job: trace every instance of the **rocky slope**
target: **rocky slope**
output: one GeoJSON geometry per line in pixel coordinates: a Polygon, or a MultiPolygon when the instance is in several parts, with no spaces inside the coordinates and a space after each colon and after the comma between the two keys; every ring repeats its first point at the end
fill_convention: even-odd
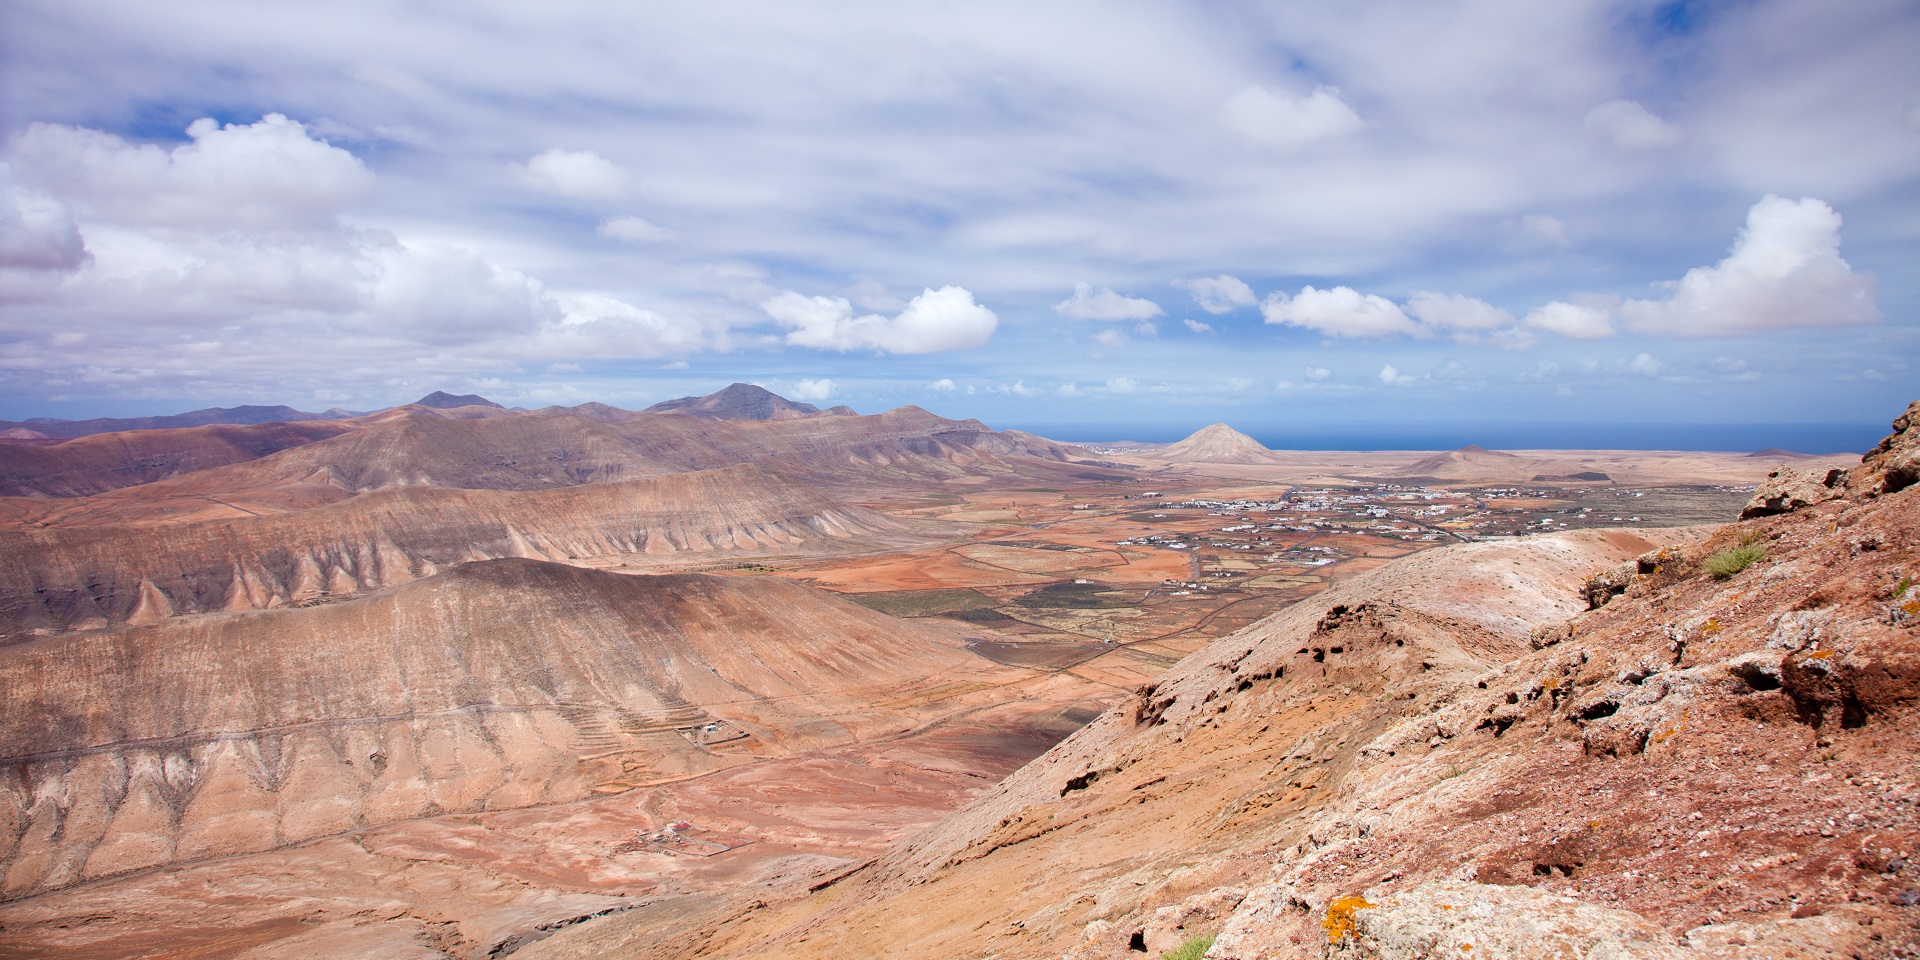
{"type": "Polygon", "coordinates": [[[764,468],[743,466],[633,481],[527,492],[415,488],[385,489],[299,513],[154,526],[94,526],[0,531],[0,640],[206,611],[254,609],[316,602],[417,579],[465,561],[507,557],[571,560],[622,555],[747,554],[834,550],[874,541],[889,542],[945,532],[939,523],[899,520],[843,502],[764,468]]]}
{"type": "Polygon", "coordinates": [[[991,685],[1017,673],[971,656],[956,642],[790,581],[691,575],[633,576],[528,560],[472,563],[359,600],[309,609],[205,615],[115,631],[70,634],[0,648],[0,894],[10,898],[165,863],[269,849],[400,819],[565,801],[720,768],[748,759],[900,732],[922,723],[932,709],[914,693],[937,684],[991,685]]]}
{"type": "Polygon", "coordinates": [[[528,951],[528,957],[631,956],[1121,957],[1158,954],[1199,933],[1218,933],[1209,957],[1902,957],[1920,952],[1920,779],[1912,759],[1920,753],[1920,492],[1920,403],[1843,483],[1844,496],[1657,546],[1627,534],[1564,534],[1427,551],[1336,587],[1195,655],[953,817],[842,881],[790,903],[712,911],[671,938],[654,938],[646,910],[568,931],[528,951]]]}

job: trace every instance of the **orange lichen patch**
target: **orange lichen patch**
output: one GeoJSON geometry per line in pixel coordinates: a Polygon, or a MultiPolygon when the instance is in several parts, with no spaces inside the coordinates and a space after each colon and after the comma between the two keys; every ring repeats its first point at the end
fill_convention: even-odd
{"type": "Polygon", "coordinates": [[[1356,912],[1361,909],[1368,909],[1374,906],[1360,895],[1338,897],[1329,904],[1327,915],[1323,923],[1323,929],[1327,932],[1329,944],[1337,944],[1356,932],[1356,912]]]}
{"type": "Polygon", "coordinates": [[[1710,618],[1701,626],[1701,634],[1710,636],[1719,633],[1723,628],[1716,618],[1710,618]]]}
{"type": "Polygon", "coordinates": [[[1806,653],[1806,657],[1810,659],[1827,660],[1833,658],[1834,652],[1830,650],[1817,650],[1806,653]]]}
{"type": "Polygon", "coordinates": [[[1911,616],[1920,616],[1920,600],[1911,601],[1901,606],[1901,610],[1905,613],[1911,616]]]}

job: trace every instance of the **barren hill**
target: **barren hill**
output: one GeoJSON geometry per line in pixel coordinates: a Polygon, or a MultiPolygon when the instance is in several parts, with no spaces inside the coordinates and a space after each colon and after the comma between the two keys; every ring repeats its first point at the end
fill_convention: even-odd
{"type": "Polygon", "coordinates": [[[948,820],[834,886],[760,911],[713,911],[657,938],[664,917],[642,910],[563,933],[527,952],[529,957],[1065,956],[1073,960],[1159,954],[1200,933],[1218,933],[1213,957],[1417,956],[1898,957],[1920,948],[1911,862],[1919,851],[1920,602],[1912,591],[1920,551],[1920,402],[1859,469],[1773,515],[1659,547],[1631,534],[1587,531],[1425,551],[1344,583],[1202,650],[948,820]]]}
{"type": "Polygon", "coordinates": [[[529,490],[618,481],[743,464],[763,464],[818,483],[882,486],[901,480],[924,482],[963,477],[1023,476],[1081,472],[1073,450],[1017,431],[994,431],[977,421],[949,421],[912,406],[877,415],[762,421],[709,420],[679,415],[642,415],[630,420],[603,422],[570,415],[513,414],[467,420],[399,414],[307,447],[120,492],[117,497],[156,499],[247,494],[295,485],[330,487],[336,496],[389,487],[420,486],[472,489],[529,490]]]}
{"type": "Polygon", "coordinates": [[[776,420],[799,419],[823,415],[822,410],[810,404],[788,400],[756,385],[736,383],[704,397],[685,397],[661,402],[646,408],[646,413],[681,413],[708,419],[735,420],[776,420]]]}
{"type": "Polygon", "coordinates": [[[229,408],[213,407],[181,414],[131,418],[99,418],[79,421],[40,417],[18,422],[0,421],[0,431],[12,428],[28,429],[46,436],[63,439],[118,432],[185,428],[210,425],[243,425],[345,419],[355,415],[347,411],[335,409],[320,413],[305,412],[285,405],[243,405],[229,408]]]}
{"type": "Polygon", "coordinates": [[[1181,462],[1251,464],[1270,462],[1272,452],[1257,441],[1223,423],[1215,423],[1199,430],[1182,440],[1147,454],[1152,459],[1181,462]]]}
{"type": "Polygon", "coordinates": [[[742,466],[642,480],[531,492],[390,488],[300,513],[147,527],[106,526],[0,532],[0,637],[159,618],[182,613],[270,607],[345,595],[411,580],[462,562],[501,557],[572,559],[635,554],[662,557],[677,553],[764,554],[798,550],[831,551],[853,542],[892,542],[946,529],[937,523],[900,521],[841,501],[763,468],[742,466]]]}
{"type": "Polygon", "coordinates": [[[950,640],[791,581],[685,575],[635,577],[521,559],[468,564],[360,600],[308,609],[208,615],[113,631],[65,635],[0,649],[0,869],[7,898],[172,861],[267,849],[400,819],[570,800],[773,755],[909,729],[931,714],[914,691],[958,678],[995,682],[1015,672],[976,659],[950,640]]]}
{"type": "Polygon", "coordinates": [[[51,445],[0,444],[0,496],[68,497],[89,495],[250,460],[349,432],[352,427],[337,420],[235,426],[223,425],[94,434],[51,445]]]}

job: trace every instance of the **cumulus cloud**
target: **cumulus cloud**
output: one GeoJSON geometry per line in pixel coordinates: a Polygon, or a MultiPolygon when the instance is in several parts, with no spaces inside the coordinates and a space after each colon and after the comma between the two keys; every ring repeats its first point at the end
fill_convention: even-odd
{"type": "Polygon", "coordinates": [[[1574,303],[1555,301],[1529,312],[1524,320],[1526,324],[1573,339],[1599,339],[1612,336],[1617,332],[1613,318],[1615,302],[1608,298],[1583,298],[1583,302],[1574,303]]]}
{"type": "Polygon", "coordinates": [[[301,370],[336,378],[344,360],[363,372],[381,369],[378,358],[392,356],[416,372],[431,363],[464,370],[587,357],[652,357],[727,348],[725,329],[712,323],[662,315],[608,296],[569,294],[455,242],[415,240],[349,223],[345,215],[369,193],[374,178],[352,153],[315,138],[309,127],[272,113],[249,125],[198,120],[187,128],[188,142],[168,147],[135,144],[101,131],[41,124],[22,133],[0,187],[0,299],[34,301],[41,315],[66,317],[75,339],[30,335],[14,344],[14,356],[77,379],[108,375],[115,383],[149,385],[205,376],[209,362],[224,356],[232,367],[274,371],[276,385],[301,370]],[[58,277],[58,284],[18,283],[25,266],[58,277]]]}
{"type": "Polygon", "coordinates": [[[1304,369],[1304,378],[1310,382],[1325,382],[1333,376],[1333,372],[1328,368],[1309,365],[1304,369]]]}
{"type": "Polygon", "coordinates": [[[1290,297],[1283,292],[1274,292],[1262,304],[1261,309],[1266,323],[1301,327],[1337,337],[1376,337],[1396,335],[1421,336],[1426,332],[1391,301],[1378,295],[1362,294],[1345,285],[1323,290],[1308,285],[1296,296],[1290,297]]]}
{"type": "Polygon", "coordinates": [[[1111,328],[1101,330],[1093,334],[1093,340],[1103,346],[1113,350],[1131,343],[1130,338],[1123,332],[1111,328]]]}
{"type": "Polygon", "coordinates": [[[1244,282],[1232,276],[1224,275],[1191,279],[1175,279],[1172,285],[1187,290],[1194,300],[1203,310],[1216,315],[1227,313],[1239,308],[1254,306],[1258,301],[1251,288],[1244,282]]]}
{"type": "Polygon", "coordinates": [[[945,286],[937,290],[930,288],[912,299],[900,313],[891,318],[875,314],[855,317],[850,301],[836,297],[811,297],[789,291],[763,301],[762,309],[778,323],[790,329],[785,341],[794,345],[835,350],[873,349],[893,354],[920,354],[972,348],[986,343],[999,324],[994,312],[976,303],[970,292],[958,286],[945,286]]]}
{"type": "Polygon", "coordinates": [[[72,205],[81,219],[147,227],[212,230],[267,231],[307,228],[330,222],[345,207],[366,197],[374,180],[357,156],[310,136],[305,126],[276,112],[252,124],[221,124],[203,117],[186,128],[191,142],[167,149],[151,144],[137,145],[97,130],[42,123],[32,124],[14,145],[22,173],[72,205]]]}
{"type": "Polygon", "coordinates": [[[1378,375],[1378,380],[1383,384],[1391,386],[1405,386],[1417,382],[1420,378],[1416,376],[1402,373],[1392,364],[1385,364],[1378,375]]]}
{"type": "Polygon", "coordinates": [[[1110,321],[1133,320],[1146,320],[1162,314],[1162,309],[1151,300],[1125,296],[1105,287],[1095,292],[1089,283],[1078,282],[1072,296],[1053,306],[1055,312],[1072,319],[1110,321]]]}
{"type": "Polygon", "coordinates": [[[1105,387],[1108,392],[1118,394],[1128,394],[1136,392],[1138,385],[1135,380],[1125,377],[1109,378],[1105,383],[1105,387]]]}
{"type": "Polygon", "coordinates": [[[1414,294],[1407,303],[1406,312],[1432,330],[1442,332],[1490,332],[1513,324],[1514,318],[1511,313],[1476,298],[1462,295],[1420,292],[1414,294]]]}
{"type": "Polygon", "coordinates": [[[627,177],[620,167],[593,150],[572,151],[553,147],[533,157],[519,170],[522,179],[528,186],[543,192],[580,199],[616,199],[625,192],[627,177]]]}
{"type": "Polygon", "coordinates": [[[1249,85],[1232,96],[1222,107],[1223,116],[1231,128],[1252,141],[1283,148],[1295,148],[1316,142],[1336,139],[1353,134],[1364,127],[1364,122],[1335,88],[1323,85],[1304,96],[1285,90],[1277,90],[1259,85],[1249,85]]]}
{"type": "Polygon", "coordinates": [[[1671,146],[1681,139],[1681,128],[1659,118],[1635,100],[1616,99],[1594,107],[1586,115],[1584,123],[1589,132],[1606,140],[1617,148],[1631,150],[1647,150],[1671,146]]]}
{"type": "Polygon", "coordinates": [[[1668,295],[1661,299],[1577,298],[1571,303],[1554,301],[1527,316],[1527,324],[1575,338],[1592,339],[1613,335],[1621,324],[1636,332],[1691,337],[1738,336],[1796,327],[1842,326],[1869,323],[1880,318],[1869,277],[1855,273],[1839,254],[1841,218],[1827,203],[1811,197],[1793,201],[1769,194],[1750,209],[1746,224],[1727,256],[1714,266],[1694,268],[1667,286],[1668,295]]]}
{"type": "Polygon", "coordinates": [[[599,233],[609,238],[623,241],[648,243],[669,241],[675,239],[677,235],[674,231],[661,227],[637,216],[622,216],[603,221],[599,227],[599,233]]]}
{"type": "MultiPolygon", "coordinates": [[[[528,349],[540,353],[573,356],[652,358],[728,347],[724,333],[707,323],[686,317],[669,316],[602,295],[554,294],[547,297],[558,317],[542,323],[526,340],[528,349]]],[[[687,369],[683,360],[678,365],[668,364],[661,369],[687,369]]]]}
{"type": "Polygon", "coordinates": [[[803,401],[826,401],[834,396],[836,388],[834,381],[829,378],[801,379],[789,390],[792,398],[803,401]]]}
{"type": "Polygon", "coordinates": [[[956,389],[956,384],[951,378],[942,378],[929,384],[929,389],[937,392],[946,393],[953,393],[956,389]]]}
{"type": "Polygon", "coordinates": [[[1649,354],[1644,352],[1638,354],[1624,365],[1626,371],[1648,378],[1656,378],[1666,370],[1666,365],[1649,354]]]}
{"type": "Polygon", "coordinates": [[[1183,319],[1183,325],[1192,332],[1197,334],[1214,333],[1214,327],[1210,324],[1203,322],[1190,319],[1183,319]]]}

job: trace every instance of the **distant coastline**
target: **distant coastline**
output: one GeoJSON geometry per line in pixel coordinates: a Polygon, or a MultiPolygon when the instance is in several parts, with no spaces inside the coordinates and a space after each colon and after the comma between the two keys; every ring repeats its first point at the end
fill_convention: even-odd
{"type": "MultiPolygon", "coordinates": [[[[1865,452],[1887,432],[1884,423],[1666,424],[1451,421],[1407,422],[1283,422],[1248,420],[1229,424],[1274,450],[1447,450],[1475,444],[1491,449],[1599,449],[1751,452],[1775,448],[1809,454],[1865,452]]],[[[1018,429],[1063,442],[1107,442],[1127,440],[1158,443],[1181,440],[1204,422],[1161,422],[1119,426],[1112,424],[995,424],[1002,428],[1018,429]]]]}

